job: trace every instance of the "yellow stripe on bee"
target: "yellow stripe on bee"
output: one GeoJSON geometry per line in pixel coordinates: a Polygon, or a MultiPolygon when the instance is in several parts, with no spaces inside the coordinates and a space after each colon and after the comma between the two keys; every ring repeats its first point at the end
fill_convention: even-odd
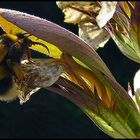
{"type": "Polygon", "coordinates": [[[5,34],[7,38],[8,35],[9,39],[10,37],[13,42],[14,42],[18,41],[18,37],[16,35],[12,34],[5,34]]]}

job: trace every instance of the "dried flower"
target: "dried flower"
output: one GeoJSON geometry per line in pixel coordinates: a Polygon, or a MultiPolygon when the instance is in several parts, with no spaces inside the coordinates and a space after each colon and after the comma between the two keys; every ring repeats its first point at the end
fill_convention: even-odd
{"type": "Polygon", "coordinates": [[[62,9],[64,14],[65,14],[65,20],[63,20],[67,23],[78,24],[79,30],[79,36],[83,39],[92,47],[96,50],[100,47],[104,47],[104,46],[108,40],[109,40],[110,36],[108,32],[102,28],[107,21],[113,16],[114,11],[116,2],[102,2],[100,3],[92,1],[88,2],[90,1],[83,2],[79,1],[66,2],[58,1],[57,3],[58,7],[62,9]],[[104,15],[101,14],[104,13],[104,15]]]}

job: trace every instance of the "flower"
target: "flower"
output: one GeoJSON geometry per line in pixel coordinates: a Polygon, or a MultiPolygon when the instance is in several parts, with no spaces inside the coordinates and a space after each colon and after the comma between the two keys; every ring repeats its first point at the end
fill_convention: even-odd
{"type": "MultiPolygon", "coordinates": [[[[5,32],[8,33],[12,30],[12,34],[26,32],[32,35],[30,38],[32,40],[38,39],[38,41],[48,45],[49,52],[44,50],[45,49],[36,45],[29,48],[45,54],[51,57],[50,59],[46,59],[45,61],[40,58],[37,61],[32,59],[39,64],[35,67],[33,63],[27,64],[23,63],[21,64],[27,76],[28,81],[28,75],[33,74],[33,75],[37,74],[39,76],[30,76],[33,78],[31,84],[25,87],[33,90],[37,88],[45,88],[58,94],[65,97],[74,103],[94,121],[97,125],[104,132],[110,136],[116,138],[140,138],[140,114],[138,109],[135,103],[128,94],[115,79],[105,64],[93,48],[77,36],[69,31],[51,22],[41,18],[17,11],[4,9],[0,9],[0,25],[5,32]],[[54,82],[57,86],[53,86],[54,82]],[[56,73],[52,74],[53,70],[56,73]],[[49,76],[49,79],[46,78],[49,76]],[[49,83],[47,82],[52,81],[49,83]]],[[[23,83],[26,81],[20,81],[23,83]]],[[[21,89],[23,93],[25,91],[21,89]]],[[[30,92],[28,95],[31,96],[30,92]]]]}
{"type": "Polygon", "coordinates": [[[57,1],[57,3],[58,7],[62,9],[62,10],[65,15],[65,19],[63,20],[67,23],[76,24],[78,24],[79,30],[79,36],[83,39],[92,47],[96,50],[100,47],[103,47],[110,38],[110,36],[108,32],[100,26],[103,26],[112,16],[114,12],[114,9],[116,2],[100,2],[100,3],[92,1],[80,2],[82,1],[73,1],[69,2],[57,1]],[[106,14],[103,14],[102,16],[102,13],[104,13],[106,14]],[[97,23],[95,21],[96,19],[97,23]],[[109,11],[108,9],[109,6],[109,11]],[[103,16],[103,15],[104,15],[104,19],[103,16]]]}
{"type": "Polygon", "coordinates": [[[140,3],[138,2],[130,2],[123,1],[119,2],[113,1],[114,2],[108,1],[104,1],[98,2],[100,1],[92,2],[94,1],[86,2],[82,2],[78,1],[76,2],[57,2],[58,7],[62,9],[65,15],[65,22],[74,24],[78,24],[79,28],[79,36],[85,40],[89,45],[96,49],[100,48],[98,47],[103,47],[108,40],[109,40],[111,36],[115,42],[122,53],[129,58],[134,61],[140,63],[139,34],[139,23],[140,25],[139,15],[140,3]]]}

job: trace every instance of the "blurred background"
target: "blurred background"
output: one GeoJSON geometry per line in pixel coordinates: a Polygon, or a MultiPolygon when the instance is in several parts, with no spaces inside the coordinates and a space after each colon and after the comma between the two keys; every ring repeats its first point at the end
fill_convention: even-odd
{"type": "MultiPolygon", "coordinates": [[[[19,104],[19,100],[16,100],[10,103],[0,102],[0,138],[100,138],[110,138],[106,135],[81,111],[81,110],[72,103],[66,99],[54,93],[49,92],[46,90],[42,89],[32,96],[32,97],[26,104],[22,105],[19,104]]],[[[56,5],[56,1],[29,1],[31,0],[25,1],[16,1],[11,0],[7,1],[0,1],[0,8],[4,8],[16,10],[27,13],[44,18],[60,25],[76,34],[79,32],[77,26],[67,24],[63,22],[64,16],[60,9],[56,5]]],[[[111,39],[105,46],[97,51],[117,80],[127,91],[127,85],[129,81],[132,87],[134,74],[139,69],[139,65],[125,57],[118,49],[114,42],[111,39]]]]}

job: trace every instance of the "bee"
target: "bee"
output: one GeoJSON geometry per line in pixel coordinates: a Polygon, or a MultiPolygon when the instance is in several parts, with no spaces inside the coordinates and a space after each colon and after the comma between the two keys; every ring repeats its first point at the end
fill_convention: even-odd
{"type": "Polygon", "coordinates": [[[11,33],[7,34],[2,34],[0,37],[0,100],[4,101],[8,101],[7,102],[17,98],[18,95],[17,88],[14,81],[17,80],[15,81],[21,82],[25,80],[24,72],[23,71],[21,67],[21,61],[23,58],[25,54],[29,61],[30,59],[31,61],[31,54],[30,47],[33,45],[40,45],[44,47],[49,51],[48,47],[44,44],[39,42],[31,41],[33,40],[29,39],[30,34],[26,33],[22,33],[14,34],[11,33]]]}

